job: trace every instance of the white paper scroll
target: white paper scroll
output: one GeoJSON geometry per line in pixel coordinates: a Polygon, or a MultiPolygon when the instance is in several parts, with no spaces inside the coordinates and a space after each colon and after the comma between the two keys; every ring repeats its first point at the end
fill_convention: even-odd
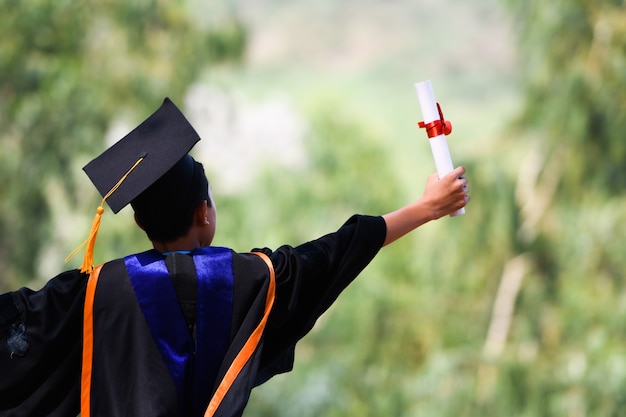
{"type": "MultiPolygon", "coordinates": [[[[430,80],[426,80],[415,84],[415,86],[423,117],[423,122],[427,124],[440,119],[439,111],[430,80]]],[[[447,143],[445,134],[442,134],[428,139],[430,144],[438,176],[441,178],[454,169],[447,143]]],[[[450,215],[457,216],[465,213],[465,209],[463,207],[450,215]]]]}

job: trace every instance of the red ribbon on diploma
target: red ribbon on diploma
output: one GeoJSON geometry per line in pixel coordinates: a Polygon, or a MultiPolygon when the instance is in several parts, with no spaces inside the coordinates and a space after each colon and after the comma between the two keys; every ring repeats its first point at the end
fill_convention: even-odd
{"type": "Polygon", "coordinates": [[[426,129],[428,137],[431,138],[436,137],[442,135],[449,135],[452,130],[452,126],[451,121],[445,120],[439,103],[437,103],[437,106],[440,118],[439,120],[435,120],[427,124],[423,122],[418,122],[418,127],[426,129]]]}

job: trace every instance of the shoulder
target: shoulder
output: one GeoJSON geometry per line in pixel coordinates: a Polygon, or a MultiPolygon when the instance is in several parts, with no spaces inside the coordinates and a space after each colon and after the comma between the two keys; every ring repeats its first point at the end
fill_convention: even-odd
{"type": "Polygon", "coordinates": [[[233,252],[233,267],[235,300],[237,305],[251,305],[260,296],[266,293],[270,279],[270,272],[267,265],[261,257],[251,253],[241,253],[233,252]]]}
{"type": "MultiPolygon", "coordinates": [[[[256,282],[258,285],[264,282],[269,278],[270,272],[268,265],[264,259],[256,254],[251,252],[247,253],[243,253],[233,252],[232,256],[233,262],[233,270],[236,282],[243,280],[249,282],[256,282]]],[[[265,258],[269,260],[269,255],[265,258]]]]}

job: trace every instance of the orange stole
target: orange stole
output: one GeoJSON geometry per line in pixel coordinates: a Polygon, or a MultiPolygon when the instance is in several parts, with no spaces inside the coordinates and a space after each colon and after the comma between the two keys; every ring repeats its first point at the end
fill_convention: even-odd
{"type": "Polygon", "coordinates": [[[93,310],[95,291],[102,265],[99,265],[92,270],[87,285],[84,307],[83,330],[83,349],[82,360],[81,383],[81,417],[90,417],[90,403],[91,385],[93,358],[93,310]]]}

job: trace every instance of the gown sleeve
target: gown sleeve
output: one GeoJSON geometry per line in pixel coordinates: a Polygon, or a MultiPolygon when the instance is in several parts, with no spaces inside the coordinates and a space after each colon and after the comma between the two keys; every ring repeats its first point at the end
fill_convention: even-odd
{"type": "Polygon", "coordinates": [[[383,245],[386,235],[386,225],[382,217],[354,215],[338,231],[295,247],[283,246],[274,251],[263,249],[271,258],[276,274],[277,289],[275,303],[265,332],[263,354],[258,383],[262,383],[277,373],[287,372],[292,369],[295,344],[312,329],[318,318],[328,309],[341,293],[361,272],[375,256],[383,245]]]}
{"type": "Polygon", "coordinates": [[[76,270],[63,273],[52,279],[39,292],[24,288],[17,291],[0,295],[0,416],[76,416],[79,412],[79,401],[83,305],[86,285],[88,277],[76,270]]]}

